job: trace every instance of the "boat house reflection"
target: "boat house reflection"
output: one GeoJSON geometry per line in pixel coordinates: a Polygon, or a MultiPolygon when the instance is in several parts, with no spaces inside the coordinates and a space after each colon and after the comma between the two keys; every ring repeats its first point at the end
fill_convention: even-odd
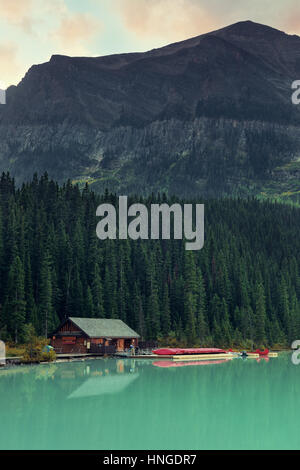
{"type": "Polygon", "coordinates": [[[88,397],[94,397],[107,394],[114,394],[122,391],[126,388],[138,378],[139,374],[137,369],[135,360],[121,360],[111,361],[106,365],[100,369],[90,363],[85,366],[83,378],[84,380],[79,384],[77,388],[70,393],[67,398],[70,399],[88,397]]]}

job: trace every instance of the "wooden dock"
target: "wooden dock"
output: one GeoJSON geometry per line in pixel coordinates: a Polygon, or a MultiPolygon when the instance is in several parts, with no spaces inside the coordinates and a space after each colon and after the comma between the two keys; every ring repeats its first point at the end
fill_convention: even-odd
{"type": "MultiPolygon", "coordinates": [[[[63,353],[59,353],[56,358],[57,360],[62,359],[76,359],[95,358],[104,357],[103,353],[67,353],[69,354],[63,353]]],[[[166,356],[160,356],[152,354],[146,355],[128,355],[115,353],[115,354],[110,355],[109,353],[107,356],[120,359],[157,359],[172,358],[175,357],[170,355],[166,356]]]]}
{"type": "Polygon", "coordinates": [[[6,357],[5,360],[6,364],[19,364],[21,362],[22,358],[23,357],[11,356],[10,357],[6,357]]]}
{"type": "Polygon", "coordinates": [[[196,360],[196,361],[200,360],[204,360],[225,359],[232,359],[237,356],[236,354],[228,353],[219,353],[215,354],[197,354],[193,355],[191,354],[181,355],[177,355],[171,356],[174,361],[191,361],[196,360]]]}
{"type": "Polygon", "coordinates": [[[63,359],[82,358],[88,358],[99,357],[103,357],[103,353],[57,353],[56,355],[56,359],[63,359]]]}

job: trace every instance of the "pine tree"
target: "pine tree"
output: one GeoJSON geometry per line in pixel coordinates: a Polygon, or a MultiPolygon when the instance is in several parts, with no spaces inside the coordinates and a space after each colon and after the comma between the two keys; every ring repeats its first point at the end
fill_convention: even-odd
{"type": "Polygon", "coordinates": [[[266,314],[265,297],[264,288],[262,283],[257,283],[256,288],[255,310],[256,320],[255,337],[258,345],[263,345],[266,341],[265,325],[266,319],[266,314]]]}
{"type": "Polygon", "coordinates": [[[26,307],[24,287],[25,278],[24,269],[19,256],[15,256],[8,275],[7,298],[4,306],[4,310],[7,323],[16,343],[22,338],[26,315],[25,307],[26,307]]]}
{"type": "Polygon", "coordinates": [[[30,258],[27,252],[25,267],[25,290],[26,312],[26,323],[32,324],[35,329],[38,327],[38,313],[37,308],[34,297],[33,290],[32,274],[30,258]]]}
{"type": "Polygon", "coordinates": [[[132,327],[137,331],[138,331],[142,339],[146,339],[146,326],[145,319],[144,308],[140,291],[139,285],[135,282],[133,295],[132,308],[132,316],[131,314],[132,327]]]}
{"type": "Polygon", "coordinates": [[[150,295],[148,297],[146,302],[147,304],[146,318],[147,332],[147,336],[151,339],[156,340],[161,331],[160,322],[160,315],[159,302],[157,290],[155,283],[153,283],[150,295]]]}
{"type": "Polygon", "coordinates": [[[198,299],[197,306],[197,310],[196,333],[198,338],[199,336],[200,343],[204,343],[206,339],[209,335],[209,331],[207,322],[206,317],[207,313],[206,312],[206,294],[204,281],[201,270],[199,269],[197,281],[198,299]]]}
{"type": "Polygon", "coordinates": [[[195,261],[193,252],[187,251],[185,256],[184,275],[185,279],[184,300],[184,310],[185,332],[188,342],[194,343],[196,338],[197,308],[197,281],[195,261]]]}
{"type": "Polygon", "coordinates": [[[171,329],[171,320],[170,303],[167,283],[164,283],[163,297],[162,304],[161,328],[163,336],[167,336],[169,333],[171,329]]]}
{"type": "Polygon", "coordinates": [[[278,290],[278,308],[279,316],[283,325],[285,325],[285,330],[287,338],[289,342],[293,341],[293,328],[292,321],[290,313],[290,309],[288,291],[287,285],[285,280],[282,275],[278,290]]]}
{"type": "Polygon", "coordinates": [[[85,317],[94,317],[94,311],[93,298],[90,286],[88,286],[87,289],[85,303],[85,307],[84,311],[85,313],[85,317]]]}
{"type": "Polygon", "coordinates": [[[96,317],[97,318],[104,318],[105,316],[104,306],[103,299],[103,294],[102,281],[100,275],[100,271],[99,266],[96,262],[94,266],[94,267],[92,283],[91,291],[93,308],[91,312],[92,316],[96,317]]]}
{"type": "Polygon", "coordinates": [[[188,292],[185,299],[185,307],[186,329],[186,335],[188,342],[189,345],[193,345],[195,343],[196,337],[196,324],[195,309],[193,296],[191,292],[188,292]]]}
{"type": "Polygon", "coordinates": [[[57,321],[55,313],[53,309],[52,298],[52,292],[51,269],[51,259],[48,253],[49,252],[45,252],[41,265],[40,273],[40,277],[39,300],[38,305],[39,313],[41,321],[40,326],[40,333],[47,337],[50,332],[54,330],[55,326],[57,325],[57,321]]]}

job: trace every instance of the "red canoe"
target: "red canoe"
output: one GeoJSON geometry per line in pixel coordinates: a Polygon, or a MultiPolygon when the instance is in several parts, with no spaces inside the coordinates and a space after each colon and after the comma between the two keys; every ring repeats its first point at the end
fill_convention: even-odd
{"type": "Polygon", "coordinates": [[[261,356],[267,356],[269,353],[269,351],[270,350],[266,349],[263,351],[258,349],[254,352],[260,355],[261,356]]]}
{"type": "Polygon", "coordinates": [[[180,355],[201,354],[213,354],[226,353],[226,351],[222,349],[214,348],[190,348],[186,349],[178,348],[161,348],[163,349],[159,349],[153,350],[153,353],[159,355],[180,355]]]}

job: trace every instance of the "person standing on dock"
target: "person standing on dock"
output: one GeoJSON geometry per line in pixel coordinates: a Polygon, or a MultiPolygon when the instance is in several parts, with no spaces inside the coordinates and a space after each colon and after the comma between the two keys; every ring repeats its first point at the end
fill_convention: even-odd
{"type": "Polygon", "coordinates": [[[131,356],[134,356],[135,354],[135,345],[132,343],[131,342],[130,348],[131,356]]]}

